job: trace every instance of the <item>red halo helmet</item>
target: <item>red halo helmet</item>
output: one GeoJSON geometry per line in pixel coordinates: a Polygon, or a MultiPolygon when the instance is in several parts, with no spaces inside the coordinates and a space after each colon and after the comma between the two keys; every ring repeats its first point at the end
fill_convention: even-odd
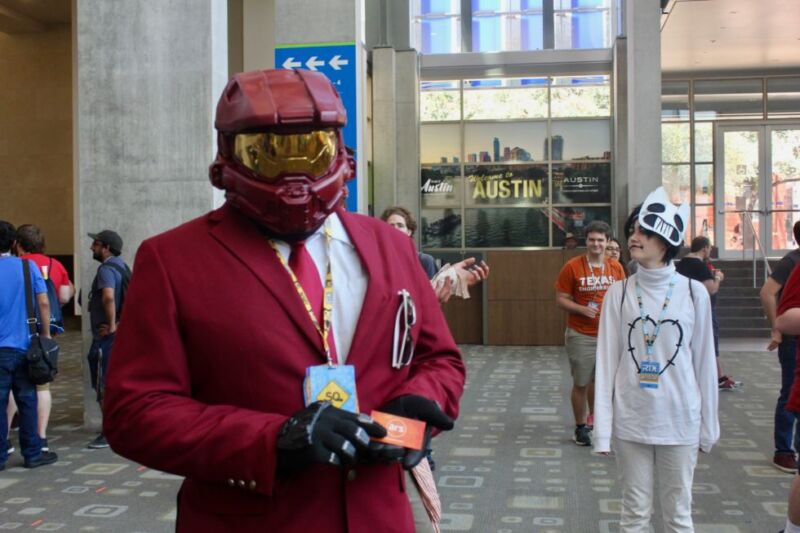
{"type": "Polygon", "coordinates": [[[226,191],[226,199],[238,210],[264,227],[269,233],[286,238],[303,238],[321,226],[327,216],[342,204],[348,193],[345,184],[355,176],[355,163],[344,145],[342,129],[346,123],[346,113],[339,95],[329,80],[321,73],[303,70],[274,69],[253,71],[237,74],[229,81],[217,105],[215,127],[218,132],[218,154],[210,169],[210,180],[214,186],[226,191]]]}

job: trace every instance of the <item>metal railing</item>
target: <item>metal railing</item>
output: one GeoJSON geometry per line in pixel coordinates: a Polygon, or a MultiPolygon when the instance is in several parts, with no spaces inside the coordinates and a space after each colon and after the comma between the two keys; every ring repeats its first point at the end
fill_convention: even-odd
{"type": "MultiPolygon", "coordinates": [[[[771,269],[758,232],[754,226],[752,217],[752,213],[767,215],[767,211],[753,210],[726,210],[718,212],[721,214],[735,213],[740,215],[743,225],[747,224],[752,236],[752,249],[753,281],[753,288],[758,288],[757,277],[757,261],[756,252],[758,252],[764,265],[764,282],[771,273],[771,269]]],[[[746,250],[743,237],[742,242],[742,260],[746,259],[746,250]]]]}

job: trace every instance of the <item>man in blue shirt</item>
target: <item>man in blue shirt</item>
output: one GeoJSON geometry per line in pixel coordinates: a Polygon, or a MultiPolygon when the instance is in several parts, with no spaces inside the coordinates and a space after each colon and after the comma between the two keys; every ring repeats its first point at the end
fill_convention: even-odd
{"type": "MultiPolygon", "coordinates": [[[[33,294],[26,294],[22,260],[10,254],[15,243],[16,231],[13,225],[5,221],[0,221],[0,287],[4,287],[0,294],[0,470],[4,470],[8,454],[8,433],[7,408],[9,392],[13,392],[18,407],[20,426],[19,431],[21,447],[25,468],[34,468],[53,463],[57,460],[57,454],[49,451],[43,452],[38,434],[37,397],[35,386],[29,378],[26,354],[31,342],[27,320],[26,298],[33,298],[33,294]]],[[[49,305],[46,286],[38,268],[33,262],[29,262],[32,291],[36,296],[43,324],[43,336],[49,337],[49,305]]]]}
{"type": "MultiPolygon", "coordinates": [[[[125,288],[131,275],[131,271],[120,256],[123,244],[121,237],[113,230],[104,230],[96,234],[91,233],[87,234],[93,241],[90,248],[96,261],[101,263],[94,278],[89,298],[89,309],[93,341],[88,356],[91,375],[91,383],[97,394],[97,399],[102,410],[102,404],[106,373],[121,312],[125,288]]],[[[109,446],[102,432],[87,447],[95,449],[105,448],[109,446]]]]}

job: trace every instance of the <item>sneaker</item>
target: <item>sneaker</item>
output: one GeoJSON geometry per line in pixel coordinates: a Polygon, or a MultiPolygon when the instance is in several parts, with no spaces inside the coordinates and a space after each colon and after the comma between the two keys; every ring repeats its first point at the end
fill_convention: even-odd
{"type": "Polygon", "coordinates": [[[720,391],[729,391],[736,390],[740,388],[743,382],[733,380],[730,376],[722,376],[718,381],[718,387],[720,391]]]}
{"type": "Polygon", "coordinates": [[[42,452],[38,458],[31,460],[26,460],[23,467],[30,469],[51,464],[57,461],[58,457],[56,453],[47,451],[49,452],[42,452]]]}
{"type": "Polygon", "coordinates": [[[584,425],[582,426],[576,427],[574,437],[573,439],[576,444],[580,446],[592,446],[591,431],[588,426],[584,425]]]}
{"type": "Polygon", "coordinates": [[[14,445],[9,442],[8,444],[7,453],[9,455],[13,454],[16,450],[14,446],[14,445]]]}
{"type": "Polygon", "coordinates": [[[797,461],[794,454],[786,453],[774,453],[773,465],[778,469],[784,472],[792,474],[797,473],[798,469],[797,461]]]}
{"type": "Polygon", "coordinates": [[[40,438],[41,444],[41,448],[42,452],[48,452],[50,451],[47,440],[46,438],[40,438]]]}
{"type": "Polygon", "coordinates": [[[94,439],[88,444],[88,448],[93,449],[99,449],[108,448],[109,444],[103,434],[101,433],[94,439]]]}

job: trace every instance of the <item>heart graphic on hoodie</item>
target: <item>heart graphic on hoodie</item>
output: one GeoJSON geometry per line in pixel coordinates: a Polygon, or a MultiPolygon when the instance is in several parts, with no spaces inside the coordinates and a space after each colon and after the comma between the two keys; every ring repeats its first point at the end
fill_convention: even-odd
{"type": "MultiPolygon", "coordinates": [[[[678,340],[675,345],[675,349],[671,356],[660,371],[659,375],[663,374],[670,366],[675,366],[674,362],[682,345],[684,335],[682,327],[678,320],[666,319],[661,322],[661,333],[667,327],[673,327],[677,329],[678,333],[678,340]]],[[[633,360],[637,370],[637,373],[641,373],[640,365],[636,355],[636,349],[633,345],[632,341],[634,332],[637,330],[637,324],[641,322],[641,317],[637,317],[632,323],[629,323],[629,330],[627,338],[628,350],[633,360]]],[[[646,319],[650,326],[650,332],[654,331],[657,323],[647,314],[646,319]]],[[[643,333],[640,326],[637,333],[643,338],[643,333]]]]}

